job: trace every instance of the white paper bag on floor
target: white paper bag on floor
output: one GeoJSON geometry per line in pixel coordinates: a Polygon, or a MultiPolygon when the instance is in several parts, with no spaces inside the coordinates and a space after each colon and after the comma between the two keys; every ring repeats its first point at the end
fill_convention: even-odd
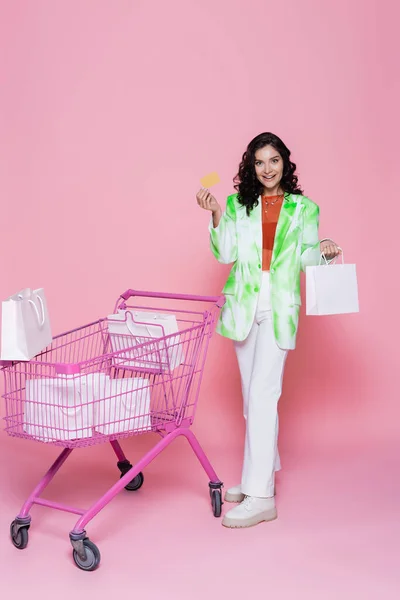
{"type": "Polygon", "coordinates": [[[358,288],[356,270],[356,264],[344,264],[343,254],[342,256],[342,262],[328,265],[325,261],[324,264],[317,266],[308,266],[306,269],[306,315],[333,315],[353,313],[359,313],[358,288]]]}
{"type": "Polygon", "coordinates": [[[109,435],[125,431],[130,431],[147,430],[151,428],[150,409],[150,380],[143,378],[134,378],[112,379],[109,378],[106,383],[106,398],[96,403],[95,420],[95,429],[99,432],[105,435],[109,435]]]}
{"type": "Polygon", "coordinates": [[[83,375],[60,375],[54,378],[26,379],[26,395],[24,414],[24,429],[29,435],[46,442],[54,440],[71,440],[91,437],[93,433],[94,419],[94,407],[99,399],[105,397],[107,376],[102,373],[91,373],[83,375]]]}
{"type": "Polygon", "coordinates": [[[184,351],[180,338],[176,316],[172,314],[124,310],[119,310],[117,314],[109,315],[108,320],[108,327],[112,348],[114,352],[124,349],[128,349],[150,341],[155,340],[154,344],[148,344],[145,348],[129,351],[120,355],[116,360],[120,366],[128,366],[138,368],[154,369],[159,368],[166,371],[175,369],[184,362],[184,351]],[[172,335],[165,341],[159,338],[167,335],[172,335]],[[178,335],[171,336],[177,332],[178,335]]]}
{"type": "Polygon", "coordinates": [[[44,289],[33,290],[26,288],[2,302],[1,360],[29,361],[47,347],[52,341],[52,336],[44,289]]]}

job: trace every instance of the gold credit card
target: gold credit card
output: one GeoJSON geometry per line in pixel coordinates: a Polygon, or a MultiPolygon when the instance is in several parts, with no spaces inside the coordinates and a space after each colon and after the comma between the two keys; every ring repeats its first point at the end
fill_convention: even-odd
{"type": "Polygon", "coordinates": [[[215,185],[220,182],[220,180],[219,175],[215,172],[214,172],[205,176],[200,180],[202,187],[207,188],[209,188],[215,185]]]}

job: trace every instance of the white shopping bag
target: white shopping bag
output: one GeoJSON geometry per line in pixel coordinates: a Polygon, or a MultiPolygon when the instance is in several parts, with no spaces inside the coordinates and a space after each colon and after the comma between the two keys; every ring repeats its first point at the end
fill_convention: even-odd
{"type": "Polygon", "coordinates": [[[45,442],[56,440],[71,440],[91,437],[93,433],[94,419],[94,407],[100,399],[105,397],[107,376],[102,373],[91,373],[84,375],[60,375],[54,378],[26,379],[26,385],[24,415],[24,431],[30,435],[45,442]]]}
{"type": "Polygon", "coordinates": [[[48,346],[52,341],[52,335],[46,301],[43,289],[32,290],[27,288],[2,302],[1,360],[29,361],[48,346]]]}
{"type": "Polygon", "coordinates": [[[147,378],[137,378],[107,379],[106,386],[105,398],[96,403],[95,418],[95,429],[100,433],[107,435],[125,431],[130,431],[147,430],[151,428],[150,411],[150,382],[147,378]]]}
{"type": "Polygon", "coordinates": [[[176,316],[172,314],[123,310],[119,310],[117,314],[108,315],[108,327],[112,348],[114,352],[134,347],[152,340],[159,340],[137,350],[133,349],[116,357],[116,362],[121,366],[129,366],[137,368],[171,370],[175,369],[184,362],[184,351],[180,339],[180,335],[172,335],[179,332],[176,316]],[[172,336],[166,340],[159,339],[169,335],[172,336]]]}
{"type": "Polygon", "coordinates": [[[320,257],[324,259],[324,264],[317,266],[308,266],[306,269],[306,315],[332,315],[354,313],[359,313],[358,287],[357,283],[356,264],[344,264],[343,253],[342,255],[342,262],[328,265],[323,255],[320,257]]]}

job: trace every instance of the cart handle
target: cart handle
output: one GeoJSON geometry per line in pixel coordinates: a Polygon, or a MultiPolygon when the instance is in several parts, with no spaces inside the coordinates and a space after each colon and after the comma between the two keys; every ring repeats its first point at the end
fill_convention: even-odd
{"type": "Polygon", "coordinates": [[[205,296],[195,295],[181,294],[167,293],[157,292],[141,291],[129,289],[120,295],[120,298],[126,301],[130,298],[134,296],[144,297],[151,298],[158,298],[178,300],[198,301],[214,303],[220,308],[225,304],[225,296],[222,295],[218,296],[205,296]]]}

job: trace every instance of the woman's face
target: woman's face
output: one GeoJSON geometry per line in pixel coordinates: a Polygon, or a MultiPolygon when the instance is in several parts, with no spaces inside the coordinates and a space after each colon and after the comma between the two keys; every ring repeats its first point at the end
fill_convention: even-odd
{"type": "Polygon", "coordinates": [[[278,192],[280,182],[282,178],[284,165],[282,157],[276,149],[270,145],[268,145],[256,151],[255,156],[255,169],[257,178],[264,188],[264,193],[271,195],[278,192]]]}

